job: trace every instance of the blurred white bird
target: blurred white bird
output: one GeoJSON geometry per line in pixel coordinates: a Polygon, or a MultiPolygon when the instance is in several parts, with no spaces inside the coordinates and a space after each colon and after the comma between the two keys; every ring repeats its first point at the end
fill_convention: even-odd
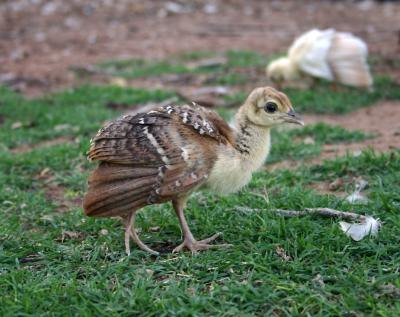
{"type": "Polygon", "coordinates": [[[277,84],[285,86],[299,87],[310,86],[313,81],[313,77],[321,78],[347,85],[371,89],[373,81],[367,62],[368,48],[364,41],[350,33],[338,32],[333,29],[322,30],[314,29],[305,33],[295,40],[289,49],[287,57],[283,57],[271,62],[266,69],[268,78],[277,84]]]}

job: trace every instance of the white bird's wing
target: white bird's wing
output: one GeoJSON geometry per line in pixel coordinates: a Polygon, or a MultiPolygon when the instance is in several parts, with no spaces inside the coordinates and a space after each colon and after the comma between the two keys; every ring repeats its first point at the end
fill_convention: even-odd
{"type": "Polygon", "coordinates": [[[298,38],[297,38],[288,51],[288,58],[297,65],[300,70],[312,76],[323,78],[329,80],[333,80],[333,76],[328,61],[328,56],[335,30],[331,29],[323,30],[314,29],[305,33],[298,38]]]}
{"type": "Polygon", "coordinates": [[[359,38],[349,33],[341,33],[336,33],[332,41],[332,45],[328,57],[328,61],[333,74],[336,80],[341,83],[359,87],[370,87],[372,84],[372,78],[367,61],[368,49],[366,43],[359,38]]]}

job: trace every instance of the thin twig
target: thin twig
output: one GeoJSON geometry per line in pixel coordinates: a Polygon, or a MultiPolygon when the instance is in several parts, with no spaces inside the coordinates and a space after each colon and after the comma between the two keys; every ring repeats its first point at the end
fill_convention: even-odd
{"type": "MultiPolygon", "coordinates": [[[[336,218],[353,222],[359,222],[357,223],[348,223],[344,221],[339,222],[340,227],[343,232],[354,240],[359,241],[363,239],[366,235],[376,236],[382,224],[379,219],[375,219],[371,216],[367,216],[354,213],[336,210],[329,208],[306,208],[302,211],[294,210],[286,210],[280,209],[272,210],[272,212],[284,217],[299,217],[307,215],[315,215],[330,218],[336,218]]],[[[241,207],[239,206],[234,209],[240,212],[247,214],[263,211],[268,211],[263,209],[254,209],[247,207],[241,207]]]]}
{"type": "MultiPolygon", "coordinates": [[[[341,211],[328,208],[306,208],[300,211],[298,210],[289,210],[277,209],[270,211],[284,217],[290,218],[291,217],[299,217],[309,215],[318,215],[323,217],[332,218],[336,218],[344,220],[353,221],[364,221],[366,218],[366,216],[350,212],[341,211]]],[[[238,206],[234,209],[243,213],[248,214],[256,212],[264,211],[263,209],[253,208],[241,206],[238,206]]]]}
{"type": "Polygon", "coordinates": [[[363,221],[366,217],[363,215],[357,214],[355,213],[336,210],[329,208],[305,208],[303,211],[291,210],[276,209],[275,212],[280,215],[284,217],[296,217],[308,215],[319,215],[324,217],[333,218],[337,218],[345,220],[355,221],[359,220],[363,221]]]}

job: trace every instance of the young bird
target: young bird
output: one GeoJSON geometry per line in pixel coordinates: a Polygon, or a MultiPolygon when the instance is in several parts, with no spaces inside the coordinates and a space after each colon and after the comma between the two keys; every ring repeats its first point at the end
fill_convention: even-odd
{"type": "Polygon", "coordinates": [[[272,127],[285,123],[304,124],[295,111],[286,95],[270,87],[254,89],[236,114],[234,128],[230,127],[218,114],[196,104],[179,106],[172,105],[164,106],[148,112],[124,116],[102,128],[93,139],[89,153],[89,159],[99,161],[99,165],[89,178],[88,189],[83,205],[86,215],[100,217],[119,216],[123,218],[125,225],[125,245],[127,254],[130,254],[129,240],[131,236],[140,248],[154,254],[159,254],[151,249],[140,240],[134,228],[136,212],[143,206],[171,201],[180,223],[184,238],[183,243],[176,247],[173,252],[181,251],[186,248],[194,252],[217,246],[208,244],[217,238],[220,233],[199,241],[195,239],[190,230],[184,215],[184,210],[187,199],[192,192],[204,187],[221,194],[228,194],[238,191],[250,181],[253,172],[265,162],[270,149],[270,131],[272,127]]]}
{"type": "Polygon", "coordinates": [[[287,57],[283,57],[271,62],[266,68],[267,77],[272,81],[282,86],[302,87],[307,88],[313,83],[313,77],[320,78],[352,86],[371,89],[373,81],[369,69],[367,61],[368,49],[365,42],[350,33],[338,32],[333,29],[322,30],[314,29],[305,33],[295,40],[289,49],[287,57]]]}

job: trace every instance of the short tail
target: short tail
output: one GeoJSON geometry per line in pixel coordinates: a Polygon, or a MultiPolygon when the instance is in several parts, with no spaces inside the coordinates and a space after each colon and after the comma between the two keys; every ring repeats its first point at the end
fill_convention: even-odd
{"type": "Polygon", "coordinates": [[[368,88],[373,86],[373,81],[367,61],[368,49],[366,44],[362,40],[347,33],[339,33],[334,38],[332,44],[332,48],[329,55],[329,62],[331,69],[334,74],[335,80],[343,84],[358,87],[368,88]]]}
{"type": "Polygon", "coordinates": [[[147,201],[157,177],[157,169],[153,168],[140,168],[132,166],[106,163],[101,163],[98,167],[92,174],[89,179],[87,193],[84,198],[83,207],[86,215],[98,217],[108,217],[127,214],[146,205],[147,201]]]}

